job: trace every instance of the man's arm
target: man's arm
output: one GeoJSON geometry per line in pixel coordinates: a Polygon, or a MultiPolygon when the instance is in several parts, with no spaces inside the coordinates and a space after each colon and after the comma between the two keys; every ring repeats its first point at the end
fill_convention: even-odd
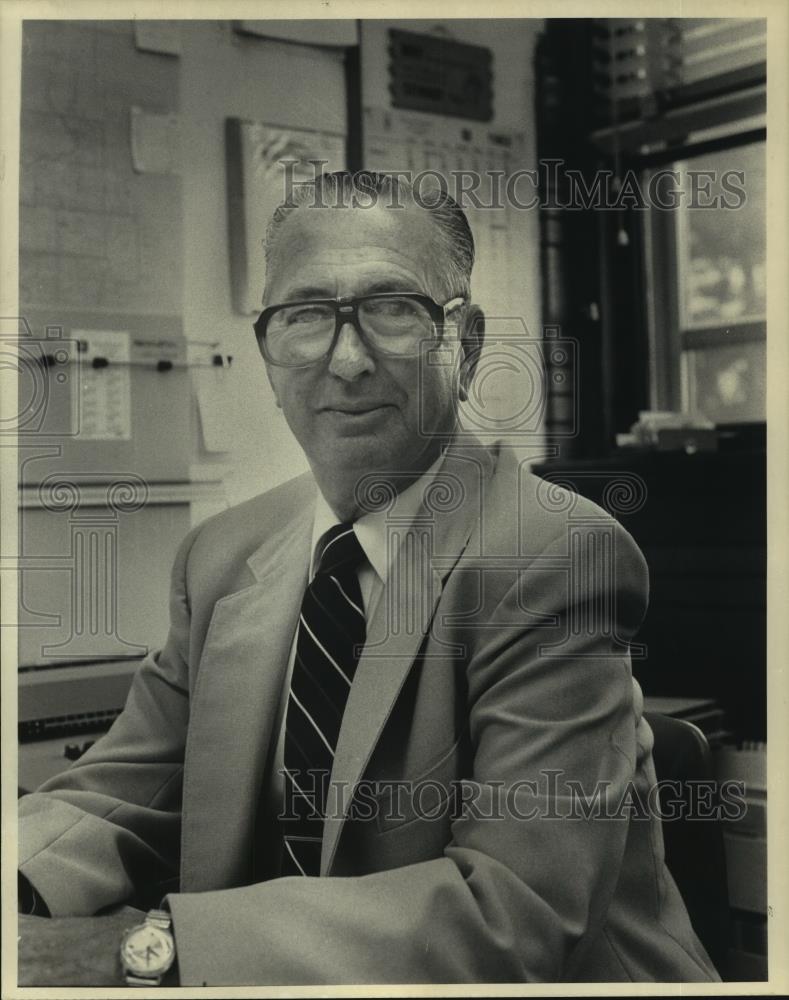
{"type": "MultiPolygon", "coordinates": [[[[569,805],[569,780],[591,797],[599,790],[615,809],[636,768],[636,714],[628,653],[612,639],[611,626],[621,640],[631,638],[645,613],[647,585],[644,561],[629,535],[616,527],[614,581],[595,573],[578,596],[561,570],[537,569],[506,594],[477,638],[468,671],[471,737],[476,750],[471,785],[477,806],[453,822],[452,839],[439,859],[362,877],[288,878],[236,889],[170,895],[182,984],[301,984],[375,982],[552,981],[565,975],[581,938],[602,921],[618,878],[628,830],[627,818],[592,820],[551,818],[569,805]],[[502,799],[503,818],[484,820],[485,804],[502,799]],[[554,786],[540,782],[545,770],[561,772],[554,786]],[[594,620],[592,608],[612,608],[607,620],[594,620]],[[523,603],[544,625],[531,624],[523,603]],[[537,782],[535,788],[515,785],[525,779],[537,782]]],[[[564,538],[542,555],[562,559],[564,538]]]]}
{"type": "Polygon", "coordinates": [[[142,922],[145,916],[145,912],[129,907],[123,907],[111,915],[99,917],[76,917],[52,920],[41,919],[36,916],[20,916],[18,923],[18,986],[126,986],[121,964],[119,944],[124,931],[142,922]]]}
{"type": "Polygon", "coordinates": [[[181,784],[189,705],[187,671],[189,632],[189,610],[185,581],[186,562],[196,532],[192,531],[181,544],[173,566],[170,606],[171,627],[164,650],[145,658],[134,680],[123,712],[109,731],[69,769],[19,801],[19,872],[38,893],[52,916],[89,916],[104,908],[133,899],[138,888],[148,885],[151,898],[140,898],[141,905],[156,905],[164,890],[156,889],[178,874],[181,784]]]}

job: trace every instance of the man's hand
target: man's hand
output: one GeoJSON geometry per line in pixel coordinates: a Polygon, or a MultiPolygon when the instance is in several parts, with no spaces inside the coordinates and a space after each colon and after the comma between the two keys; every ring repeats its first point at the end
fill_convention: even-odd
{"type": "Polygon", "coordinates": [[[18,927],[18,986],[126,986],[119,955],[120,942],[124,931],[145,920],[145,912],[130,907],[124,907],[108,916],[59,918],[53,919],[20,915],[18,927]]]}

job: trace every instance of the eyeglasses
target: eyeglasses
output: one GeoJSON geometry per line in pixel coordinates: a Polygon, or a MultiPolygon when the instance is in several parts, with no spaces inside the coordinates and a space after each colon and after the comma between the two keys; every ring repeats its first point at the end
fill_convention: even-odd
{"type": "Polygon", "coordinates": [[[398,357],[417,356],[425,339],[440,342],[449,313],[466,303],[463,297],[455,298],[442,305],[422,293],[387,292],[360,296],[306,300],[265,308],[253,326],[264,357],[273,365],[296,368],[313,365],[330,356],[335,348],[343,324],[352,323],[364,343],[375,353],[398,357]]]}

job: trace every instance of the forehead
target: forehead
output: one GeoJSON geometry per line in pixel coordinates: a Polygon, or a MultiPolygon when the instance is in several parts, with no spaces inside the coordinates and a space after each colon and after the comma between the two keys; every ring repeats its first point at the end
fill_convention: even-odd
{"type": "Polygon", "coordinates": [[[293,211],[282,223],[268,267],[266,299],[270,301],[286,293],[292,288],[318,282],[315,288],[326,286],[326,294],[351,294],[364,292],[364,284],[389,279],[435,295],[441,280],[441,264],[436,224],[427,211],[413,205],[398,207],[316,207],[308,204],[293,211]]]}

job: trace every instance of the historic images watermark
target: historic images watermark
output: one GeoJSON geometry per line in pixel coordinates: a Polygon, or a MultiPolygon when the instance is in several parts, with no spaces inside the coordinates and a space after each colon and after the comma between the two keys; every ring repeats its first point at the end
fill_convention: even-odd
{"type": "Polygon", "coordinates": [[[297,188],[310,187],[312,196],[309,207],[404,208],[407,203],[403,193],[407,190],[419,206],[430,209],[448,194],[465,210],[528,210],[545,209],[611,211],[616,212],[628,209],[670,211],[685,209],[738,210],[747,203],[746,172],[740,169],[715,170],[662,168],[642,173],[629,169],[620,175],[611,170],[583,171],[570,167],[561,159],[544,159],[534,168],[523,168],[508,173],[502,170],[381,170],[374,172],[391,179],[384,192],[346,188],[340,184],[329,189],[317,182],[329,161],[320,159],[302,160],[283,158],[280,162],[283,205],[295,207],[294,196],[297,188]],[[305,165],[312,169],[313,177],[304,178],[305,165]]]}
{"type": "Polygon", "coordinates": [[[288,771],[291,780],[285,781],[286,793],[279,819],[285,822],[298,819],[351,819],[388,825],[420,820],[539,821],[543,820],[602,821],[636,820],[737,822],[745,817],[747,806],[744,782],[736,780],[659,780],[646,787],[631,779],[619,783],[602,778],[591,785],[568,775],[561,769],[541,769],[535,777],[512,781],[496,780],[483,783],[458,778],[443,782],[431,777],[414,781],[394,779],[363,779],[354,783],[332,780],[327,770],[288,771]]]}

